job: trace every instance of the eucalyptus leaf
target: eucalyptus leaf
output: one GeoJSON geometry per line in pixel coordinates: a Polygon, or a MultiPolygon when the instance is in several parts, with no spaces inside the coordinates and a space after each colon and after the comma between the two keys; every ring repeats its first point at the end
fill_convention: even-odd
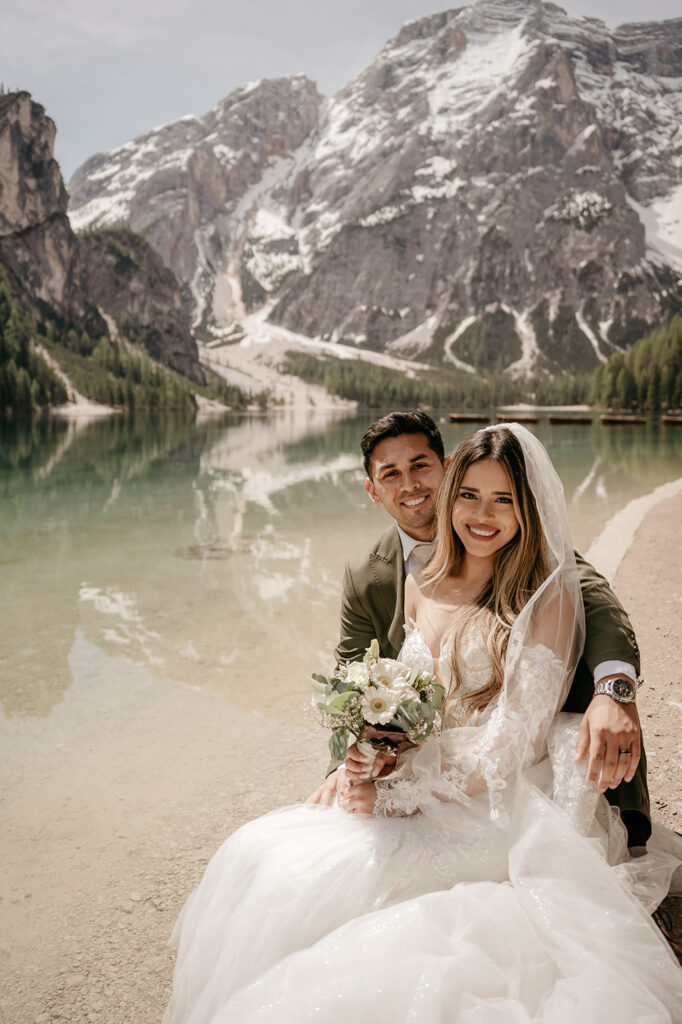
{"type": "Polygon", "coordinates": [[[339,694],[330,702],[329,706],[341,710],[345,709],[349,702],[354,696],[354,690],[348,690],[339,694]]]}
{"type": "Polygon", "coordinates": [[[317,673],[312,673],[312,679],[316,682],[326,687],[328,683],[328,679],[324,675],[317,673]]]}
{"type": "Polygon", "coordinates": [[[332,759],[340,763],[345,760],[348,742],[348,730],[345,728],[334,729],[329,740],[329,748],[332,759]]]}
{"type": "Polygon", "coordinates": [[[412,700],[403,702],[399,705],[399,709],[402,715],[403,719],[412,725],[424,720],[424,706],[420,700],[412,700]]]}
{"type": "Polygon", "coordinates": [[[435,683],[433,685],[433,692],[429,702],[432,707],[436,710],[440,710],[444,701],[445,693],[445,689],[441,684],[435,683]]]}
{"type": "Polygon", "coordinates": [[[398,725],[399,729],[404,732],[409,732],[412,724],[404,714],[403,710],[400,706],[394,715],[393,722],[398,725]]]}
{"type": "Polygon", "coordinates": [[[322,703],[318,702],[317,706],[321,711],[335,715],[343,715],[343,711],[339,709],[332,704],[322,703]]]}

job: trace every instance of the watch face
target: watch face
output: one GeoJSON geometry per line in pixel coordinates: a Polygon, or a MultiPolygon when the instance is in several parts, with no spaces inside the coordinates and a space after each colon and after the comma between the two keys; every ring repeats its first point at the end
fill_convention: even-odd
{"type": "Polygon", "coordinates": [[[632,697],[634,687],[632,683],[623,679],[617,679],[613,681],[613,691],[615,696],[617,697],[626,699],[632,697]]]}

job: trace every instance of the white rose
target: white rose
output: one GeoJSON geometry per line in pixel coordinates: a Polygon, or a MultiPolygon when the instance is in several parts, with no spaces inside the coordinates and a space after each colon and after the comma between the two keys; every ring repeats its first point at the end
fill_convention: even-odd
{"type": "Polygon", "coordinates": [[[369,670],[368,666],[362,662],[353,662],[347,667],[346,681],[355,687],[364,690],[371,682],[369,670]]]}
{"type": "Polygon", "coordinates": [[[368,686],[363,695],[361,706],[365,721],[373,725],[384,725],[390,722],[396,712],[398,702],[394,693],[385,686],[368,686]]]}
{"type": "Polygon", "coordinates": [[[390,689],[396,689],[404,687],[408,682],[410,675],[410,669],[405,665],[391,659],[381,659],[371,668],[372,682],[376,685],[386,686],[390,689]]]}

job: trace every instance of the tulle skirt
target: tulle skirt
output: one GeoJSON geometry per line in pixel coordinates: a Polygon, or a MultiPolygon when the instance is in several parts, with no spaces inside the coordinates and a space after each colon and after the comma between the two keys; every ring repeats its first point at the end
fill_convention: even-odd
{"type": "Polygon", "coordinates": [[[682,971],[649,915],[666,892],[680,852],[675,835],[657,828],[646,857],[630,861],[624,851],[623,830],[600,798],[601,825],[582,835],[550,797],[538,766],[518,783],[505,827],[490,822],[484,799],[452,808],[451,819],[433,821],[421,813],[408,818],[355,817],[335,808],[296,806],[273,812],[237,830],[212,859],[202,881],[185,906],[174,933],[178,954],[172,997],[163,1024],[341,1024],[384,1021],[393,1024],[526,1024],[539,1021],[549,1024],[660,1024],[682,1021],[682,971]]]}

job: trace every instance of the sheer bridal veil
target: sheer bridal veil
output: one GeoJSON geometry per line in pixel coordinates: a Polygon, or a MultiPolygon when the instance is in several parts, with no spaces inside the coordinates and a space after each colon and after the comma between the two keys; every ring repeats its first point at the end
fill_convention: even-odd
{"type": "Polygon", "coordinates": [[[515,782],[523,771],[546,755],[549,730],[565,699],[582,650],[584,638],[584,615],[562,484],[543,445],[524,427],[514,423],[484,429],[510,431],[522,447],[528,481],[537,507],[544,536],[548,575],[515,619],[509,636],[502,691],[480,715],[477,724],[443,730],[438,739],[407,755],[402,777],[380,784],[377,813],[414,813],[417,809],[447,825],[454,805],[476,808],[503,828],[508,823],[515,782]]]}

